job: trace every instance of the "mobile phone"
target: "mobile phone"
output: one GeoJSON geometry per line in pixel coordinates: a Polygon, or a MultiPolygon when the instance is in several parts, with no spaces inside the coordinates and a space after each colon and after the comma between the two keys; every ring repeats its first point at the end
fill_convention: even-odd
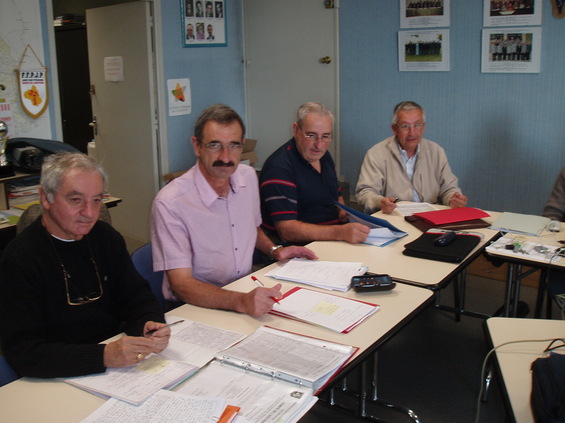
{"type": "Polygon", "coordinates": [[[367,274],[363,275],[357,276],[352,277],[351,281],[351,285],[355,291],[359,292],[378,291],[384,291],[393,289],[396,285],[388,274],[367,274]]]}

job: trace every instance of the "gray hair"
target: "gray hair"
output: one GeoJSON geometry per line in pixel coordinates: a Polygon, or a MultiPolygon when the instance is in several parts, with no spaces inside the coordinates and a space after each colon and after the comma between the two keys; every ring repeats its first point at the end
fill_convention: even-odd
{"type": "Polygon", "coordinates": [[[300,128],[301,127],[306,117],[309,113],[315,113],[322,116],[330,116],[333,125],[334,117],[332,112],[329,108],[322,104],[317,102],[307,102],[299,107],[296,114],[297,119],[296,122],[300,128]]]}
{"type": "Polygon", "coordinates": [[[213,121],[222,124],[230,124],[235,121],[240,124],[242,131],[242,139],[245,134],[245,126],[241,118],[238,113],[228,106],[224,104],[215,104],[205,109],[198,118],[195,124],[194,131],[194,135],[200,144],[203,138],[203,131],[205,124],[209,121],[213,121]]]}
{"type": "Polygon", "coordinates": [[[396,125],[398,121],[398,113],[401,111],[420,110],[422,114],[422,118],[424,123],[426,122],[426,118],[424,109],[420,105],[415,102],[411,101],[404,101],[399,103],[394,107],[393,112],[392,121],[392,125],[396,125]]]}
{"type": "Polygon", "coordinates": [[[51,203],[54,201],[54,196],[60,186],[62,180],[66,173],[75,169],[86,172],[96,172],[101,176],[105,193],[107,186],[107,174],[101,165],[93,158],[82,153],[68,152],[60,152],[46,157],[42,165],[40,184],[47,197],[48,202],[51,203]]]}

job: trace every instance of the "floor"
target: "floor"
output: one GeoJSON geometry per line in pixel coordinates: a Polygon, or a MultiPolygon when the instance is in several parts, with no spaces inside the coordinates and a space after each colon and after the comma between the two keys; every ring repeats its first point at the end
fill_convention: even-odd
{"type": "MultiPolygon", "coordinates": [[[[414,412],[422,423],[471,423],[475,421],[481,378],[481,367],[488,349],[484,331],[484,319],[462,316],[461,321],[456,322],[452,313],[431,306],[419,315],[378,351],[378,378],[379,398],[408,407],[414,412]]],[[[499,281],[478,276],[468,275],[466,309],[491,315],[502,305],[505,284],[499,281]]],[[[507,421],[503,398],[498,380],[494,377],[486,402],[481,402],[479,423],[503,423],[507,421]]],[[[361,422],[365,420],[340,413],[320,400],[300,423],[313,423],[330,421],[345,422],[361,422]]],[[[381,418],[383,422],[400,423],[412,421],[399,412],[382,407],[370,406],[367,411],[372,415],[381,418]]],[[[521,299],[529,306],[530,312],[526,317],[532,317],[537,292],[536,288],[524,286],[521,291],[521,299]]],[[[441,304],[452,305],[451,290],[448,286],[441,294],[441,304]]],[[[552,317],[560,319],[560,313],[554,304],[552,317]]],[[[337,395],[346,402],[348,397],[337,395]]]]}

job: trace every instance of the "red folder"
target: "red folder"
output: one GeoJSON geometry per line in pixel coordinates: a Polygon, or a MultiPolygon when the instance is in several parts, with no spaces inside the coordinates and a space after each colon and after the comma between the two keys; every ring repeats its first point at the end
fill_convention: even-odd
{"type": "Polygon", "coordinates": [[[482,210],[470,207],[462,207],[458,208],[451,208],[434,211],[414,213],[414,215],[425,221],[435,225],[440,225],[479,219],[486,217],[490,217],[490,215],[482,210]]]}

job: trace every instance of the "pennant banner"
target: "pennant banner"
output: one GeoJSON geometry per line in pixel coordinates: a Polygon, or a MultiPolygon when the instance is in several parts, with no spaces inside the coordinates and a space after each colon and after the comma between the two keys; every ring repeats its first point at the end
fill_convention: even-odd
{"type": "Polygon", "coordinates": [[[35,119],[42,115],[46,108],[48,103],[47,68],[41,68],[43,69],[29,70],[18,70],[18,81],[20,93],[20,100],[23,108],[28,115],[35,119]]]}
{"type": "Polygon", "coordinates": [[[553,12],[554,16],[561,19],[565,16],[564,6],[565,2],[565,0],[552,0],[553,10],[553,12]]]}

